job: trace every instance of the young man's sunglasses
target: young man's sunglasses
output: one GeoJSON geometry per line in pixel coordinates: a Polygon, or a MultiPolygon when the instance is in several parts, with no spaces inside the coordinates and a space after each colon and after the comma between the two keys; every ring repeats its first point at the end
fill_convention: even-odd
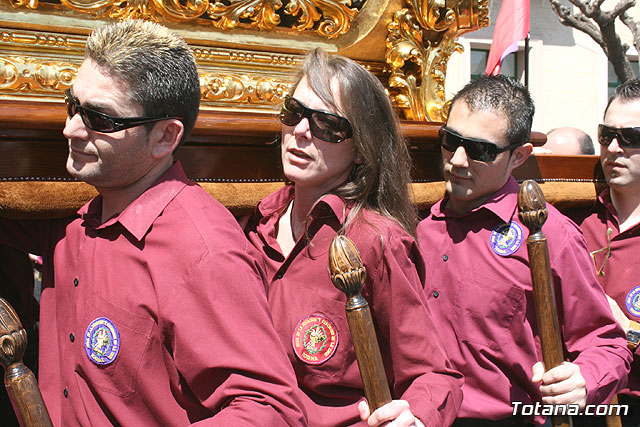
{"type": "Polygon", "coordinates": [[[473,160],[485,162],[490,162],[495,160],[498,154],[513,149],[523,144],[517,143],[502,147],[486,141],[468,138],[462,136],[445,127],[441,127],[439,131],[439,135],[441,147],[451,152],[455,152],[459,146],[463,146],[467,155],[473,160]]]}
{"type": "Polygon", "coordinates": [[[287,126],[295,126],[304,118],[308,119],[311,134],[317,138],[330,143],[339,143],[353,136],[352,128],[348,120],[341,116],[331,113],[309,108],[294,98],[286,95],[280,115],[280,121],[287,126]]]}
{"type": "Polygon", "coordinates": [[[608,147],[614,138],[616,138],[618,145],[623,148],[640,148],[640,127],[616,128],[601,124],[598,127],[598,142],[604,147],[608,147]]]}
{"type": "Polygon", "coordinates": [[[85,126],[94,131],[104,133],[110,133],[138,126],[143,124],[155,122],[167,119],[181,119],[177,117],[169,117],[165,116],[159,117],[132,117],[124,118],[111,116],[104,113],[81,106],[79,100],[72,95],[70,89],[65,90],[65,102],[67,106],[67,111],[69,118],[73,118],[74,114],[79,114],[85,126]]]}

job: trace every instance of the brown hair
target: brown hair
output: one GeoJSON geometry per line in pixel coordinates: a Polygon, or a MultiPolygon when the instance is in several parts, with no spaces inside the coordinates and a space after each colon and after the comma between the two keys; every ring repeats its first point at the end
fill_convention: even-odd
{"type": "Polygon", "coordinates": [[[363,208],[374,211],[397,222],[411,235],[415,236],[417,214],[409,193],[410,174],[411,162],[406,142],[400,131],[399,122],[383,86],[377,78],[362,66],[354,61],[339,55],[327,55],[322,49],[315,49],[308,54],[291,90],[291,95],[303,77],[307,79],[309,86],[323,102],[337,113],[347,118],[351,124],[353,131],[353,141],[355,153],[362,159],[361,163],[355,164],[346,182],[335,188],[330,192],[344,198],[352,208],[344,228],[354,219],[363,208]],[[335,98],[331,89],[331,82],[334,78],[339,82],[338,89],[341,107],[335,98]]]}
{"type": "Polygon", "coordinates": [[[158,24],[153,22],[140,20],[127,20],[97,29],[88,37],[85,55],[113,76],[120,79],[129,85],[131,92],[131,99],[143,107],[145,115],[154,116],[167,116],[180,117],[185,129],[181,142],[185,141],[193,128],[198,114],[200,98],[200,84],[194,56],[184,39],[158,24]]]}

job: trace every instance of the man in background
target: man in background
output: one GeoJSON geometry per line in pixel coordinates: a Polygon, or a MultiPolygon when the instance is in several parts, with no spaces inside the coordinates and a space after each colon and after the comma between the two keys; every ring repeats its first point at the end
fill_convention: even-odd
{"type": "Polygon", "coordinates": [[[598,279],[607,296],[616,319],[627,335],[627,344],[634,355],[627,388],[619,394],[620,404],[629,404],[630,412],[621,418],[624,426],[640,426],[640,353],[638,349],[640,340],[640,224],[640,80],[632,79],[619,86],[610,99],[604,113],[604,119],[598,130],[598,141],[601,145],[600,161],[608,187],[599,195],[592,209],[569,212],[569,214],[582,228],[596,268],[598,279]]]}

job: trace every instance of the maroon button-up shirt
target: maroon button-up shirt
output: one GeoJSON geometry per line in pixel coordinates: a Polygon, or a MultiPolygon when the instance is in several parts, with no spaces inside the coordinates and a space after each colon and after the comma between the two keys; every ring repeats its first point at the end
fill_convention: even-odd
{"type": "Polygon", "coordinates": [[[112,424],[138,426],[176,426],[198,422],[222,426],[266,426],[305,425],[298,405],[294,374],[272,326],[260,266],[255,260],[257,255],[231,214],[195,183],[187,180],[179,164],[175,164],[118,216],[101,223],[101,198],[97,197],[81,209],[78,217],[61,221],[0,221],[0,240],[44,257],[40,344],[40,382],[42,393],[55,425],[103,426],[112,424]],[[107,336],[118,350],[100,358],[100,340],[107,336]],[[94,321],[101,318],[106,329],[100,329],[94,321]],[[106,359],[112,363],[100,364],[93,361],[106,359]],[[85,338],[89,338],[89,352],[85,347],[85,338]]]}
{"type": "MultiPolygon", "coordinates": [[[[279,218],[293,198],[293,186],[286,186],[261,201],[254,216],[247,225],[246,231],[251,241],[262,253],[266,261],[269,280],[269,303],[276,328],[294,366],[300,387],[306,395],[306,408],[310,425],[320,427],[360,424],[357,403],[365,396],[345,313],[346,296],[332,285],[328,266],[328,250],[333,239],[344,223],[346,207],[342,199],[334,195],[325,196],[312,210],[309,226],[310,244],[303,235],[289,255],[284,257],[276,239],[276,227],[279,218]],[[319,354],[305,351],[300,344],[309,328],[309,320],[325,328],[328,344],[319,354]],[[336,350],[326,352],[333,342],[336,350]]],[[[361,291],[370,306],[393,399],[407,399],[413,412],[427,426],[447,426],[453,421],[460,404],[461,375],[451,369],[427,308],[421,284],[425,269],[415,241],[397,223],[365,210],[361,219],[352,223],[346,234],[358,248],[367,271],[366,283],[361,291]]]]}
{"type": "MultiPolygon", "coordinates": [[[[445,200],[438,202],[418,227],[418,239],[430,277],[425,287],[431,312],[453,364],[465,377],[463,388],[464,399],[458,417],[500,420],[513,414],[512,402],[518,401],[527,404],[541,400],[538,385],[531,382],[532,366],[542,359],[539,340],[526,243],[528,229],[517,220],[517,182],[511,177],[506,185],[481,206],[462,216],[444,208],[445,200]],[[518,247],[518,238],[496,245],[495,227],[510,222],[518,223],[522,233],[518,247]]],[[[607,402],[620,387],[624,386],[631,359],[622,330],[614,320],[604,294],[595,277],[595,272],[584,241],[576,225],[548,204],[549,216],[543,227],[547,239],[558,312],[567,358],[579,366],[586,382],[588,404],[607,402]]]]}
{"type": "MultiPolygon", "coordinates": [[[[604,275],[598,278],[606,294],[615,300],[628,318],[640,322],[640,223],[620,234],[617,212],[611,202],[609,189],[605,189],[599,196],[593,209],[589,210],[575,211],[567,213],[581,226],[590,251],[596,251],[604,248],[594,255],[598,271],[602,269],[604,275]],[[607,229],[611,229],[610,240],[610,245],[607,245],[607,229]],[[607,259],[607,247],[609,247],[611,256],[607,259]]],[[[640,350],[636,349],[629,378],[628,387],[622,392],[640,397],[640,350]]]]}

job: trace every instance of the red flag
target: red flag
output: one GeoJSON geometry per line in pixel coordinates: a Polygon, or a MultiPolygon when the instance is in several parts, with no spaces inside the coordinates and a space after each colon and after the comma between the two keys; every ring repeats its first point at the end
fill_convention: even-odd
{"type": "Polygon", "coordinates": [[[504,58],[511,53],[517,51],[517,42],[526,38],[530,28],[530,4],[529,0],[503,0],[494,29],[494,33],[486,68],[485,73],[494,75],[499,73],[501,64],[504,58]]]}

